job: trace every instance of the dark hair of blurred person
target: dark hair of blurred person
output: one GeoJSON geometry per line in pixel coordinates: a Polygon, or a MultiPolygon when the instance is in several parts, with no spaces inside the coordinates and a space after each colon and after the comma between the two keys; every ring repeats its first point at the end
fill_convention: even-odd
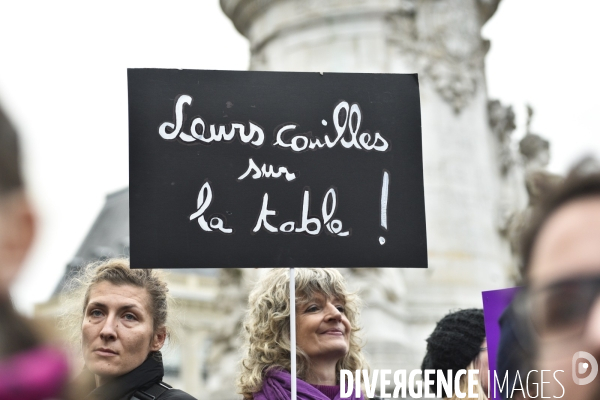
{"type": "MultiPolygon", "coordinates": [[[[460,310],[449,313],[440,320],[427,340],[427,351],[421,366],[421,371],[432,370],[452,371],[453,378],[458,370],[479,370],[479,375],[475,393],[480,400],[486,400],[488,368],[487,347],[483,310],[474,308],[460,310]]],[[[466,394],[468,387],[468,378],[466,373],[460,380],[460,391],[466,394]]],[[[456,388],[450,397],[442,397],[446,399],[454,399],[461,398],[456,388]]],[[[437,383],[434,377],[430,391],[435,394],[437,390],[437,383]]]]}
{"type": "Polygon", "coordinates": [[[555,379],[548,375],[544,395],[566,398],[571,400],[600,399],[600,378],[588,384],[577,383],[576,379],[583,379],[593,373],[588,369],[578,370],[578,366],[592,366],[600,356],[600,238],[600,170],[594,159],[586,159],[575,167],[563,182],[548,194],[534,212],[528,229],[522,238],[522,267],[526,288],[520,303],[532,341],[532,361],[535,369],[557,371],[555,379]],[[582,359],[580,352],[586,352],[582,359]]]}
{"type": "Polygon", "coordinates": [[[507,378],[507,383],[496,388],[490,387],[490,393],[498,388],[503,400],[514,399],[522,399],[524,393],[526,393],[528,383],[532,384],[535,382],[527,382],[528,372],[533,369],[529,367],[529,343],[522,341],[523,328],[519,324],[520,320],[515,309],[517,302],[512,302],[504,311],[499,319],[500,335],[496,356],[496,372],[499,382],[503,382],[505,375],[507,378]]]}
{"type": "Polygon", "coordinates": [[[21,268],[32,243],[35,229],[34,215],[26,196],[20,166],[20,154],[17,133],[4,113],[0,108],[0,400],[29,400],[53,398],[60,398],[68,378],[68,367],[66,359],[62,352],[44,344],[31,323],[16,312],[11,302],[9,289],[21,268]]]}
{"type": "Polygon", "coordinates": [[[533,210],[533,214],[525,229],[521,238],[521,247],[520,245],[522,275],[526,280],[529,276],[528,273],[532,264],[532,258],[535,246],[542,229],[555,212],[567,204],[575,201],[588,200],[592,200],[596,197],[600,196],[600,166],[597,160],[590,158],[585,158],[574,167],[563,181],[547,189],[546,193],[533,210]]]}

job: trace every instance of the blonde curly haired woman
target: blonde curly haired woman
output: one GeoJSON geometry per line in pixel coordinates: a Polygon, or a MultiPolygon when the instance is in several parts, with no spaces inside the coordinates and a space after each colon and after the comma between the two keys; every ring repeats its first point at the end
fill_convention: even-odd
{"type": "MultiPolygon", "coordinates": [[[[368,368],[361,352],[361,342],[358,336],[359,300],[357,296],[347,291],[345,280],[336,269],[326,269],[301,268],[295,270],[296,294],[295,304],[291,305],[289,295],[289,269],[274,269],[265,274],[250,294],[248,311],[244,323],[245,347],[246,352],[241,364],[242,370],[238,382],[238,388],[245,400],[286,400],[291,398],[290,325],[290,307],[296,306],[297,400],[340,400],[339,378],[341,369],[355,370],[368,368]]],[[[352,391],[348,399],[363,399],[362,394],[352,391]]]]}

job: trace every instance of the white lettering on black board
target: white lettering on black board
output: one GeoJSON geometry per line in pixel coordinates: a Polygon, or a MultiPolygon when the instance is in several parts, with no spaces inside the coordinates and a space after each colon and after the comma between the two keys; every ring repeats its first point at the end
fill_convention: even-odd
{"type": "MultiPolygon", "coordinates": [[[[332,117],[336,135],[332,139],[327,132],[323,140],[313,136],[312,132],[299,133],[295,132],[298,125],[294,123],[281,124],[274,132],[273,146],[298,152],[335,147],[338,143],[346,149],[353,148],[359,150],[385,152],[390,150],[390,143],[377,130],[373,135],[367,130],[360,133],[363,118],[361,109],[358,103],[349,104],[346,100],[341,100],[334,108],[332,117]]],[[[248,129],[243,123],[235,122],[219,125],[213,124],[207,125],[201,116],[196,116],[189,125],[190,133],[183,132],[186,116],[183,107],[192,105],[193,100],[191,96],[184,94],[176,98],[174,110],[175,123],[171,122],[163,122],[158,129],[159,135],[166,140],[172,140],[178,138],[186,143],[198,142],[208,144],[215,142],[232,142],[236,135],[242,143],[258,148],[264,144],[265,136],[263,128],[252,121],[248,121],[248,129]]],[[[327,120],[322,120],[322,125],[327,126],[327,120]]]]}
{"type": "MultiPolygon", "coordinates": [[[[389,142],[378,131],[373,135],[367,131],[360,133],[360,129],[362,122],[362,112],[359,105],[355,103],[350,106],[347,101],[341,101],[335,107],[333,113],[333,122],[336,132],[336,136],[332,140],[328,134],[326,134],[323,141],[317,137],[312,137],[312,132],[302,133],[293,133],[298,126],[296,123],[290,123],[284,124],[275,129],[273,146],[284,148],[288,148],[295,152],[302,152],[308,150],[320,149],[324,147],[333,148],[339,143],[346,149],[354,148],[360,150],[385,152],[390,149],[389,142]],[[348,139],[344,136],[348,131],[350,135],[348,139]]],[[[322,125],[327,127],[327,122],[323,120],[322,125]]]]}
{"type": "MultiPolygon", "coordinates": [[[[367,130],[361,130],[363,115],[359,104],[340,100],[333,109],[332,118],[335,136],[325,132],[323,138],[316,137],[311,131],[301,133],[296,131],[299,125],[295,123],[285,123],[274,129],[272,146],[299,153],[309,150],[316,150],[338,146],[348,149],[367,151],[385,152],[391,149],[389,141],[377,131],[373,134],[367,130]]],[[[173,140],[177,138],[186,143],[210,144],[214,142],[232,143],[237,136],[241,143],[250,145],[255,148],[259,148],[264,144],[265,134],[262,127],[249,120],[247,126],[239,122],[233,122],[226,124],[208,124],[199,116],[194,117],[189,124],[189,133],[185,132],[186,115],[185,108],[192,106],[193,98],[184,94],[176,98],[174,109],[174,122],[163,122],[159,128],[159,135],[166,140],[173,140]]],[[[282,234],[302,233],[312,236],[319,235],[322,231],[333,236],[346,237],[351,235],[351,229],[344,230],[341,220],[334,218],[338,204],[337,190],[332,186],[325,194],[322,200],[320,217],[309,215],[310,205],[310,188],[304,188],[300,221],[286,221],[276,226],[270,218],[278,216],[278,211],[269,207],[269,194],[264,192],[261,209],[252,232],[256,233],[263,230],[273,234],[282,234]]],[[[206,232],[218,231],[227,234],[232,234],[234,229],[226,226],[226,219],[223,215],[213,214],[208,222],[205,214],[212,201],[213,195],[210,183],[206,180],[197,197],[197,211],[190,216],[190,220],[197,219],[200,228],[206,232]]],[[[248,159],[248,168],[237,178],[238,182],[248,179],[256,180],[264,178],[276,179],[283,177],[289,182],[297,179],[297,172],[290,172],[286,166],[276,166],[266,163],[259,167],[252,158],[248,159]]],[[[384,171],[381,201],[381,227],[387,231],[387,202],[389,179],[389,173],[384,171]]],[[[325,127],[330,126],[324,118],[320,124],[325,127]]],[[[385,237],[379,237],[380,245],[385,243],[385,237]]]]}
{"type": "Polygon", "coordinates": [[[224,125],[218,125],[212,124],[208,127],[202,118],[198,116],[193,119],[190,126],[190,134],[183,132],[183,127],[186,117],[184,111],[184,105],[191,106],[193,100],[191,96],[187,95],[180,95],[176,100],[174,113],[175,115],[175,123],[169,122],[162,123],[159,128],[159,135],[166,140],[172,140],[178,137],[185,143],[191,143],[197,141],[208,144],[215,142],[231,142],[237,135],[242,143],[251,145],[254,147],[260,147],[264,142],[265,136],[263,128],[249,120],[248,124],[248,133],[244,124],[238,122],[234,122],[224,125]]]}
{"type": "Polygon", "coordinates": [[[197,211],[190,215],[189,219],[192,220],[197,218],[199,224],[202,230],[209,232],[216,230],[226,234],[230,234],[234,232],[232,228],[227,228],[223,225],[226,223],[226,218],[219,214],[212,216],[208,224],[205,218],[204,214],[210,205],[213,197],[210,184],[207,180],[199,191],[197,202],[197,211]]]}
{"type": "Polygon", "coordinates": [[[326,228],[326,233],[335,236],[345,237],[351,235],[351,229],[347,231],[342,231],[342,222],[338,219],[332,219],[337,209],[337,192],[334,188],[330,188],[326,193],[324,197],[321,209],[322,213],[321,218],[309,215],[310,205],[310,188],[305,188],[303,194],[302,208],[300,222],[292,221],[287,221],[280,224],[278,228],[271,223],[268,218],[276,216],[279,214],[277,210],[269,208],[269,193],[264,194],[260,212],[253,230],[256,233],[263,229],[270,233],[304,233],[311,236],[319,235],[324,227],[326,228]]]}
{"type": "Polygon", "coordinates": [[[243,180],[251,174],[252,179],[269,178],[278,178],[284,175],[287,181],[292,181],[296,179],[296,174],[288,171],[287,167],[283,166],[279,166],[275,172],[273,165],[263,164],[261,168],[258,167],[251,157],[250,159],[248,168],[245,173],[238,177],[237,180],[239,181],[243,180]]]}

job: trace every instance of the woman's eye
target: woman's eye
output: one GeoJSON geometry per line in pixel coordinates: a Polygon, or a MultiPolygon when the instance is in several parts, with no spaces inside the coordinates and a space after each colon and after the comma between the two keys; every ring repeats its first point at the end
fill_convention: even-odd
{"type": "Polygon", "coordinates": [[[90,312],[90,316],[95,317],[100,317],[104,314],[99,310],[93,310],[91,311],[90,312]]]}
{"type": "Polygon", "coordinates": [[[309,306],[306,310],[306,312],[314,312],[318,310],[318,307],[316,305],[313,305],[309,306]]]}
{"type": "Polygon", "coordinates": [[[131,314],[125,314],[124,317],[127,321],[135,321],[137,318],[136,319],[135,315],[131,314]]]}
{"type": "Polygon", "coordinates": [[[345,307],[341,305],[339,305],[335,307],[341,312],[339,313],[344,313],[345,311],[345,307]]]}

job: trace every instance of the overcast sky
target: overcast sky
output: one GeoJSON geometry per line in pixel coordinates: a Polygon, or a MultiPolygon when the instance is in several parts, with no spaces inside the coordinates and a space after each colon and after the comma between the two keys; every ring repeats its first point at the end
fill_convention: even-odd
{"type": "MultiPolygon", "coordinates": [[[[0,99],[21,133],[24,144],[26,174],[30,193],[40,217],[38,238],[25,270],[13,291],[16,303],[21,310],[30,311],[34,303],[47,300],[104,203],[105,195],[128,186],[127,102],[126,69],[132,67],[244,70],[248,65],[248,44],[222,13],[216,0],[175,0],[156,2],[135,0],[94,2],[57,0],[0,2],[0,99]]],[[[519,124],[515,138],[523,136],[527,102],[536,109],[533,130],[551,140],[552,161],[549,170],[561,173],[576,159],[586,152],[600,153],[600,113],[596,112],[600,65],[597,50],[599,3],[591,0],[503,0],[496,14],[484,29],[483,35],[493,42],[486,62],[489,95],[515,107],[519,124]]]]}

